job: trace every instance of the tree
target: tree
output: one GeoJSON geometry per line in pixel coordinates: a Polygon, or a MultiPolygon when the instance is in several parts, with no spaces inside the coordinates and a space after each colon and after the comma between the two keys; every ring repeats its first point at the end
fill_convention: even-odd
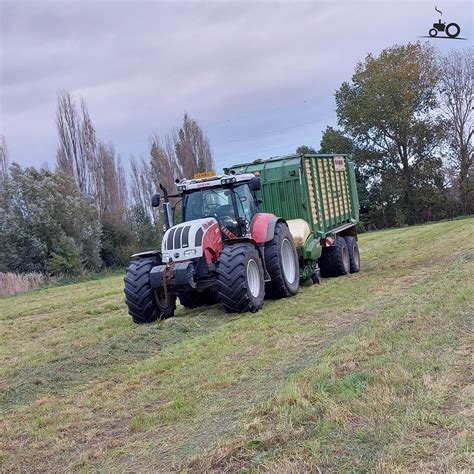
{"type": "Polygon", "coordinates": [[[122,216],[127,208],[128,192],[125,177],[125,172],[119,156],[115,159],[115,150],[112,144],[106,144],[99,141],[96,159],[98,173],[94,177],[94,187],[95,191],[94,195],[99,217],[103,218],[110,215],[122,216]]]}
{"type": "Polygon", "coordinates": [[[58,95],[58,105],[56,115],[56,121],[59,139],[59,144],[57,154],[57,164],[59,169],[67,175],[73,177],[79,188],[84,194],[93,198],[99,218],[103,219],[107,215],[119,213],[123,213],[127,206],[128,194],[124,170],[119,158],[116,160],[114,147],[112,143],[107,144],[97,138],[96,132],[85,102],[81,97],[80,102],[79,110],[70,93],[62,90],[58,95]]]}
{"type": "Polygon", "coordinates": [[[182,175],[188,178],[192,177],[194,173],[213,169],[214,164],[209,142],[203,131],[195,119],[190,118],[186,112],[180,129],[174,132],[175,150],[177,161],[182,175]]]}
{"type": "Polygon", "coordinates": [[[101,227],[92,204],[85,198],[72,179],[60,172],[52,172],[45,169],[25,168],[13,164],[8,175],[1,184],[0,203],[0,271],[26,272],[31,271],[45,272],[49,268],[69,268],[73,273],[77,271],[77,256],[80,260],[82,269],[95,270],[101,267],[100,252],[100,243],[101,227]]]}
{"type": "Polygon", "coordinates": [[[384,170],[384,156],[369,149],[360,148],[355,142],[341,131],[328,126],[323,133],[319,153],[336,154],[348,154],[355,165],[355,169],[359,200],[361,208],[361,221],[365,228],[373,228],[386,227],[395,224],[395,199],[392,187],[392,181],[384,170]]]}
{"type": "Polygon", "coordinates": [[[132,156],[130,161],[131,171],[131,192],[132,208],[140,208],[149,217],[152,222],[154,222],[154,217],[151,205],[151,199],[154,193],[154,186],[152,178],[152,174],[151,165],[140,156],[140,159],[136,159],[132,156]]]}
{"type": "Polygon", "coordinates": [[[316,154],[316,150],[313,147],[305,145],[301,145],[296,149],[296,153],[299,154],[316,154]]]}
{"type": "Polygon", "coordinates": [[[474,212],[474,178],[473,174],[474,158],[473,136],[474,132],[473,115],[474,80],[473,76],[474,70],[474,51],[471,47],[461,51],[451,51],[448,56],[441,58],[439,67],[441,71],[439,87],[441,98],[441,108],[450,125],[449,130],[449,145],[452,153],[451,161],[454,166],[458,186],[462,212],[467,213],[474,212]]]}
{"type": "Polygon", "coordinates": [[[172,136],[168,133],[165,137],[163,145],[158,135],[154,134],[150,139],[150,154],[151,158],[150,162],[152,179],[155,189],[159,191],[159,185],[161,184],[171,192],[175,186],[175,179],[180,176],[179,168],[175,152],[172,136]]]}
{"type": "Polygon", "coordinates": [[[400,46],[394,46],[384,50],[377,58],[369,54],[363,63],[357,65],[351,83],[344,82],[335,95],[337,108],[338,121],[343,130],[359,147],[384,156],[382,173],[388,173],[393,181],[393,189],[400,190],[393,197],[396,202],[398,224],[418,222],[420,214],[416,196],[414,180],[421,170],[427,170],[422,164],[425,159],[432,158],[444,137],[445,124],[434,115],[437,106],[436,87],[438,79],[438,69],[433,47],[419,43],[400,46]]]}
{"type": "MultiPolygon", "coordinates": [[[[60,170],[65,174],[74,178],[80,190],[85,194],[89,192],[88,153],[90,153],[89,147],[83,142],[86,136],[95,140],[95,133],[91,135],[84,131],[83,123],[88,117],[81,118],[70,93],[66,91],[62,91],[57,95],[58,103],[56,113],[56,122],[59,139],[59,144],[57,152],[57,163],[60,170]]],[[[82,106],[82,112],[86,111],[85,104],[83,101],[82,106]]]]}
{"type": "Polygon", "coordinates": [[[9,163],[9,158],[7,146],[6,141],[4,135],[0,134],[0,182],[3,177],[7,175],[8,171],[9,163]]]}

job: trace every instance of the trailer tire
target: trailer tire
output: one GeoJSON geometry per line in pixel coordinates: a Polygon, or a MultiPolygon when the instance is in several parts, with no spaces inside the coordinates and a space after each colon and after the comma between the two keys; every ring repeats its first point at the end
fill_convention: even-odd
{"type": "Polygon", "coordinates": [[[157,263],[155,257],[135,259],[128,266],[124,280],[125,284],[124,290],[125,294],[125,301],[128,307],[128,311],[131,316],[133,321],[138,324],[150,323],[158,319],[164,319],[174,315],[176,295],[168,295],[168,301],[166,305],[163,300],[154,289],[151,288],[149,275],[151,270],[157,263]]]}
{"type": "Polygon", "coordinates": [[[216,299],[214,294],[210,290],[206,290],[202,292],[194,291],[189,291],[185,293],[179,293],[177,295],[182,306],[189,309],[193,309],[202,306],[207,305],[211,305],[216,303],[216,299]]]}
{"type": "Polygon", "coordinates": [[[350,265],[350,273],[358,273],[360,270],[360,257],[357,239],[352,236],[345,236],[344,238],[346,242],[348,249],[350,265]]]}
{"type": "Polygon", "coordinates": [[[217,266],[218,297],[223,306],[225,311],[233,313],[256,312],[263,306],[265,293],[265,289],[263,271],[263,267],[259,253],[252,244],[242,243],[227,245],[220,254],[217,266]]]}
{"type": "Polygon", "coordinates": [[[273,298],[282,298],[296,295],[299,288],[299,263],[298,256],[292,235],[289,230],[288,226],[282,222],[278,222],[276,225],[273,239],[265,244],[265,262],[267,271],[272,281],[266,283],[266,294],[273,298]]]}
{"type": "Polygon", "coordinates": [[[334,246],[328,247],[324,247],[321,256],[318,261],[319,266],[323,277],[334,277],[346,275],[350,272],[350,264],[349,253],[346,241],[343,237],[337,236],[334,246]]]}

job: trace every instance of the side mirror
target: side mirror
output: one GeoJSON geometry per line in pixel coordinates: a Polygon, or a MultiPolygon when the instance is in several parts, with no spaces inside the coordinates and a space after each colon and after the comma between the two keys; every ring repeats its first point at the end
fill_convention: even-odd
{"type": "Polygon", "coordinates": [[[251,191],[257,191],[261,190],[261,178],[256,176],[254,176],[249,182],[249,186],[251,191]]]}
{"type": "Polygon", "coordinates": [[[159,207],[160,203],[160,201],[161,197],[159,193],[157,193],[152,196],[152,198],[151,203],[152,207],[159,207]]]}

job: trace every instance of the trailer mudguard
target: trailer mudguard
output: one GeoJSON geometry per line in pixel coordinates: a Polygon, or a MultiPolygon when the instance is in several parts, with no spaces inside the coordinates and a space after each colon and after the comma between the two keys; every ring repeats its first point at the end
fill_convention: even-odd
{"type": "Polygon", "coordinates": [[[257,213],[252,220],[250,228],[252,237],[258,245],[272,240],[274,235],[276,224],[279,222],[287,223],[283,218],[280,218],[270,213],[257,213]]]}

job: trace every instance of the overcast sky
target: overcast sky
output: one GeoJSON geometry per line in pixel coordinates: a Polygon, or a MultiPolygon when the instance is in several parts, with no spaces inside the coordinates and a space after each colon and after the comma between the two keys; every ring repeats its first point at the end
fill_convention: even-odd
{"type": "MultiPolygon", "coordinates": [[[[218,169],[229,164],[294,152],[298,145],[305,144],[318,148],[322,132],[326,126],[336,124],[334,92],[343,81],[350,80],[355,64],[369,52],[377,54],[387,46],[417,41],[440,16],[434,9],[436,1],[311,1],[261,2],[193,1],[10,1],[0,0],[1,39],[0,46],[0,132],[6,136],[11,160],[26,165],[54,164],[57,141],[54,118],[57,92],[63,89],[85,98],[100,139],[114,142],[117,151],[125,161],[133,154],[147,156],[148,138],[153,131],[162,134],[180,123],[185,110],[202,125],[209,137],[218,169]]],[[[457,22],[461,27],[461,36],[469,40],[426,39],[446,54],[451,49],[472,46],[473,20],[472,2],[437,1],[444,22],[457,22]]]]}

